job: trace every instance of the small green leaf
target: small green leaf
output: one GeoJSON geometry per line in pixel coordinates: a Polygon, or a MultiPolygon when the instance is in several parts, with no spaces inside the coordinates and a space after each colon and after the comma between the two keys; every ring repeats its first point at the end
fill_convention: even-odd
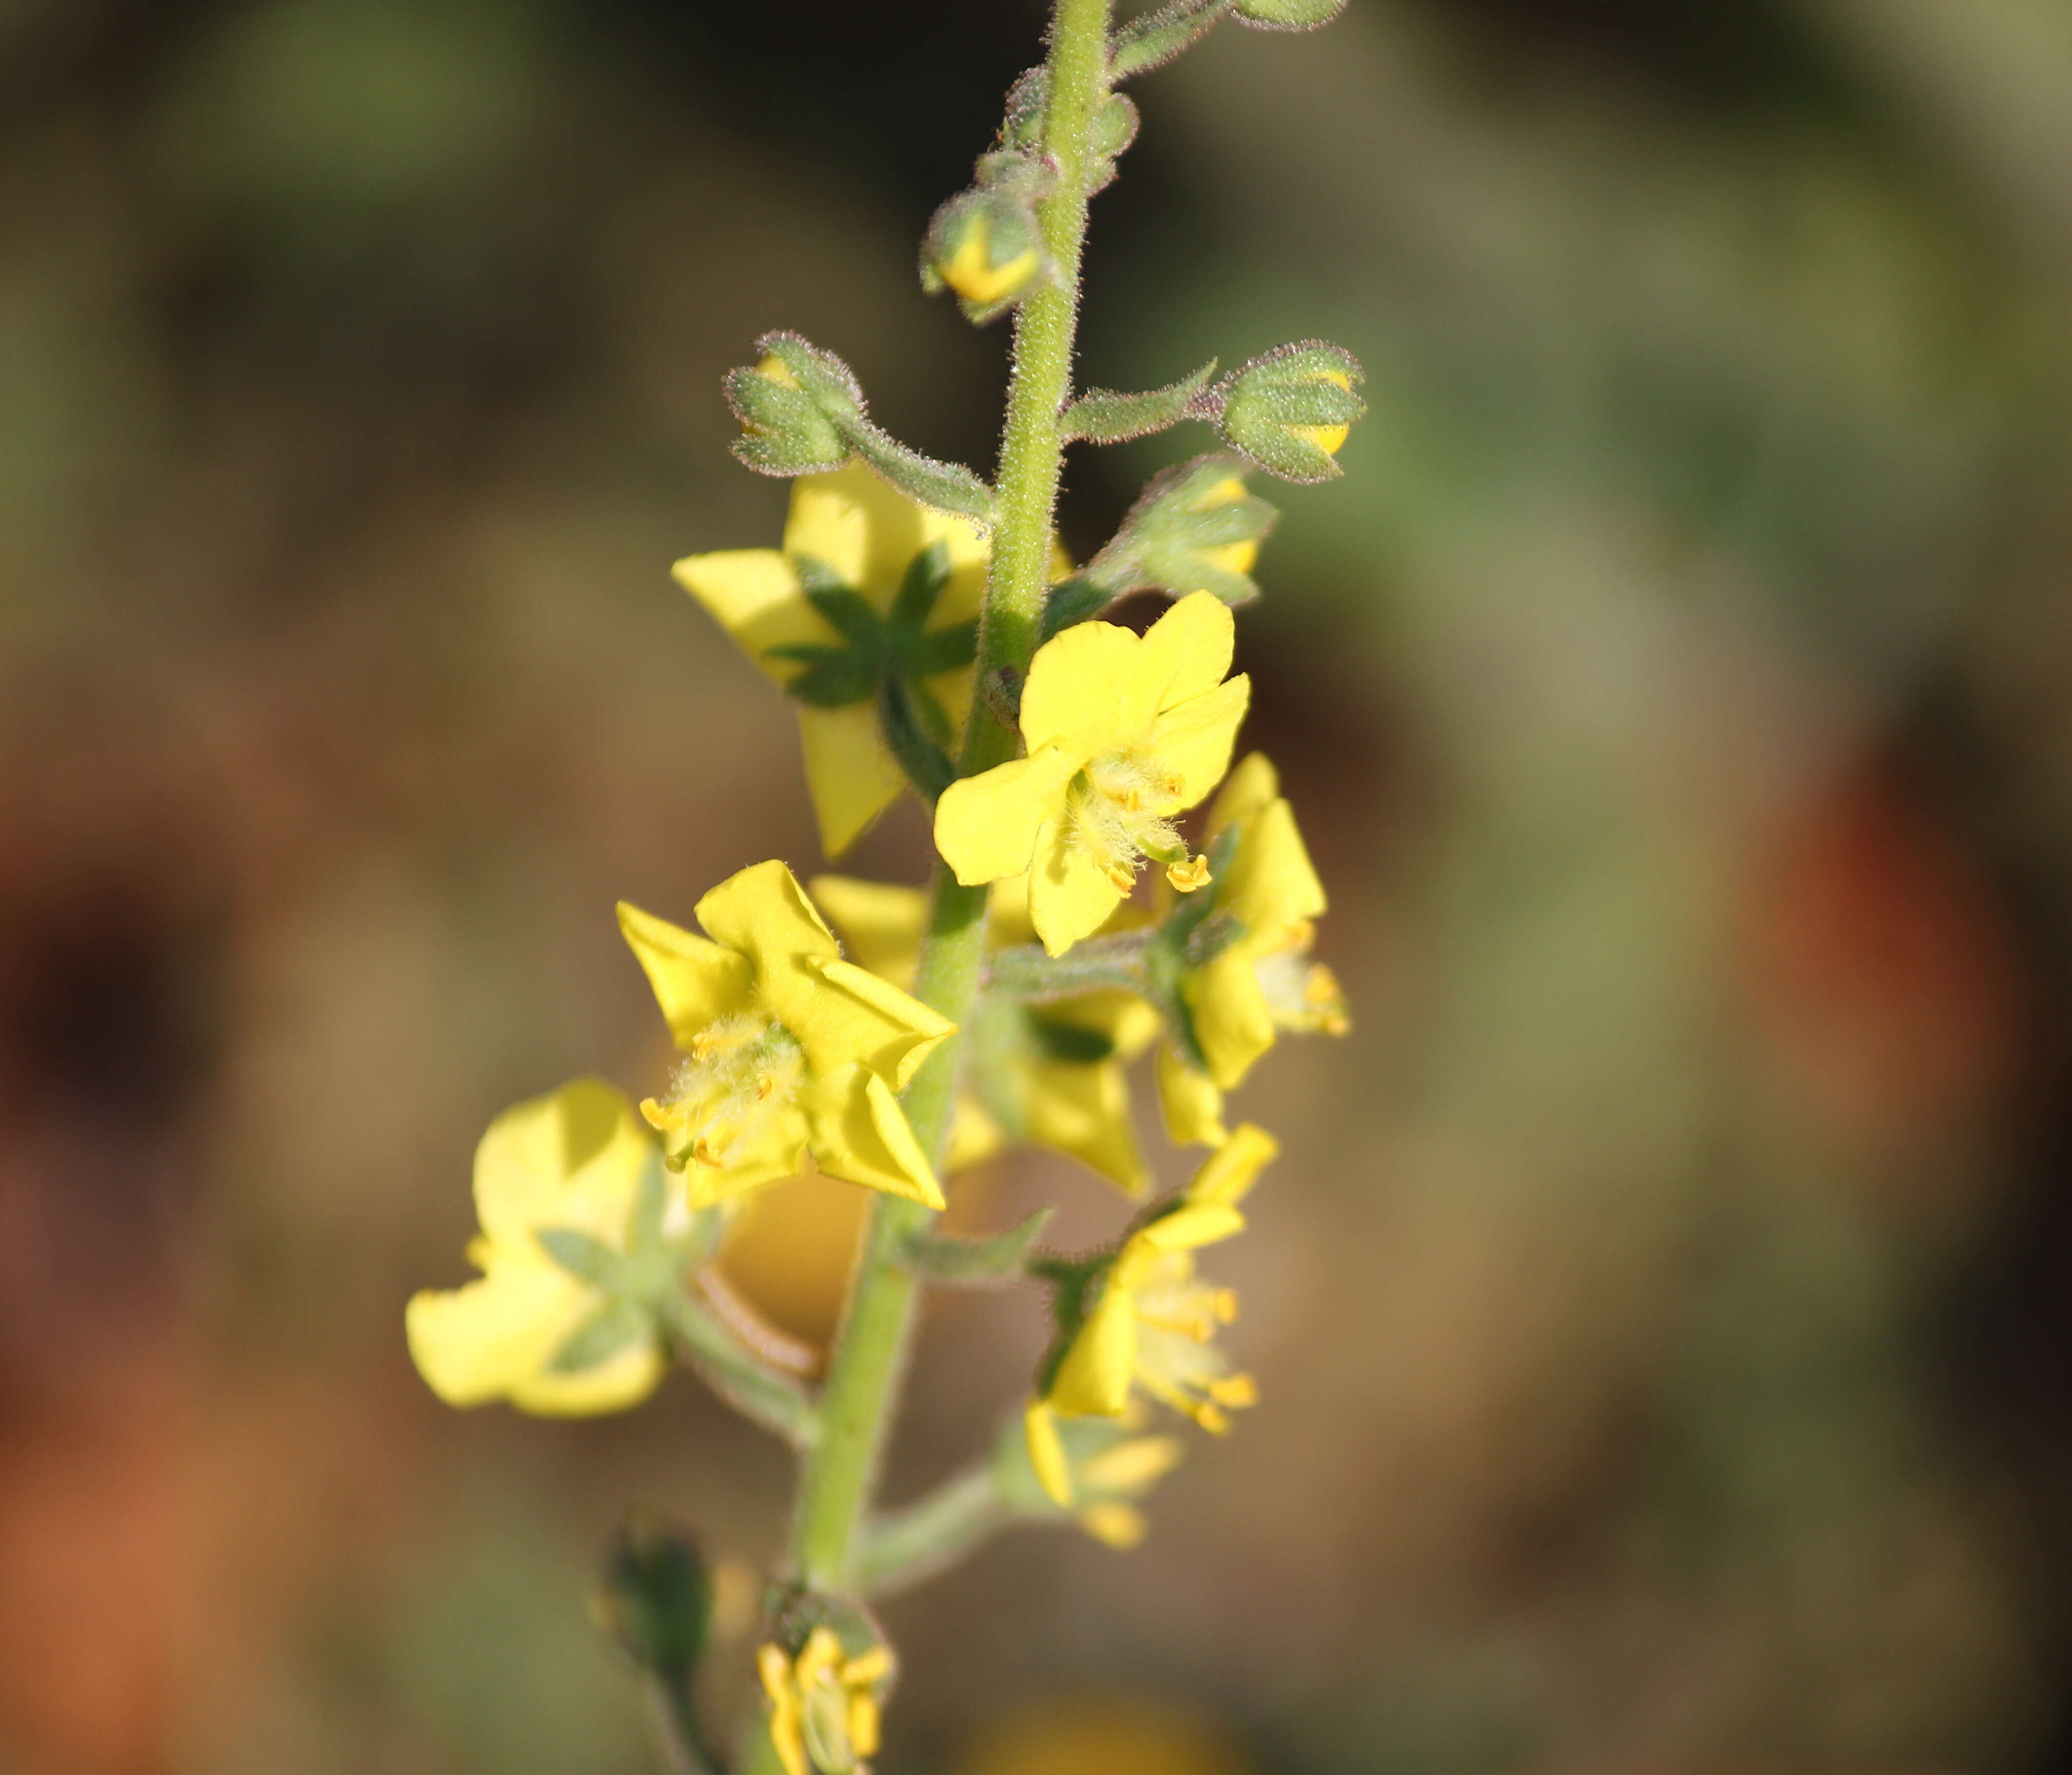
{"type": "Polygon", "coordinates": [[[564,1374],[584,1372],[608,1361],[652,1329],[648,1315],[630,1301],[615,1299],[608,1301],[565,1339],[547,1365],[551,1371],[564,1374]]]}
{"type": "Polygon", "coordinates": [[[1120,442],[1163,430],[1191,416],[1216,371],[1216,360],[1213,360],[1190,376],[1162,388],[1133,394],[1092,389],[1070,405],[1063,418],[1067,439],[1103,442],[1120,442]]]}
{"type": "Polygon", "coordinates": [[[909,1241],[906,1251],[907,1262],[931,1281],[943,1285],[982,1286],[1018,1279],[1025,1273],[1029,1252],[1055,1211],[1046,1207],[1008,1231],[988,1237],[973,1239],[937,1233],[918,1233],[909,1241]]]}

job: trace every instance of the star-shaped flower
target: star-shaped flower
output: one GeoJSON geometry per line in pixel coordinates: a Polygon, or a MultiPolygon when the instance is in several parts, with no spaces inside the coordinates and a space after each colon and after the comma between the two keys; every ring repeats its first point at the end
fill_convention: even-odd
{"type": "Polygon", "coordinates": [[[421,1291],[407,1308],[406,1331],[412,1358],[425,1380],[446,1403],[467,1407],[502,1398],[534,1414],[578,1415],[610,1411],[636,1404],[656,1386],[667,1362],[652,1322],[559,1261],[549,1249],[557,1235],[622,1254],[639,1240],[641,1217],[659,1222],[663,1206],[656,1144],[619,1091],[601,1080],[582,1079],[508,1110],[492,1124],[476,1149],[473,1188],[481,1231],[467,1253],[484,1275],[454,1291],[421,1291]]]}
{"type": "Polygon", "coordinates": [[[1182,1144],[1215,1144],[1224,1138],[1220,1116],[1223,1091],[1235,1088],[1282,1031],[1343,1035],[1350,1026],[1343,995],[1330,969],[1307,958],[1326,899],[1273,767],[1264,754],[1254,752],[1234,768],[1211,810],[1203,841],[1209,853],[1227,858],[1222,863],[1202,928],[1225,918],[1232,934],[1207,963],[1183,976],[1179,988],[1207,1070],[1191,1066],[1170,1042],[1161,1049],[1157,1066],[1161,1097],[1169,1133],[1182,1144]]]}
{"type": "Polygon", "coordinates": [[[798,1173],[807,1151],[828,1175],[942,1206],[939,1187],[896,1099],[923,1058],[954,1027],[926,1006],[849,961],[787,868],[774,860],[744,869],[705,895],[694,910],[703,938],[622,902],[620,926],[646,973],[678,1046],[689,1055],[663,1098],[644,1100],[640,1112],[669,1140],[668,1164],[688,1174],[691,1205],[699,1207],[798,1173]]]}
{"type": "Polygon", "coordinates": [[[898,796],[906,779],[882,736],[881,701],[893,688],[935,744],[952,750],[970,701],[976,631],[990,549],[985,534],[970,521],[920,506],[894,491],[861,462],[796,479],[781,549],[757,549],[693,555],[675,563],[674,577],[719,621],[755,664],[796,701],[808,780],[825,853],[837,856],[898,796]]]}
{"type": "Polygon", "coordinates": [[[1246,1223],[1236,1206],[1279,1148],[1264,1130],[1246,1124],[1207,1159],[1187,1189],[1150,1210],[1116,1249],[1094,1259],[1063,1263],[1056,1300],[1060,1334],[1047,1355],[1026,1422],[1031,1459],[1046,1489],[1061,1506],[1071,1502],[1071,1479],[1056,1434],[1055,1416],[1121,1417],[1137,1387],[1214,1432],[1227,1428],[1227,1410],[1252,1403],[1256,1391],[1249,1376],[1234,1371],[1213,1337],[1236,1313],[1235,1296],[1196,1278],[1194,1251],[1236,1234],[1246,1223]]]}
{"type": "Polygon", "coordinates": [[[949,785],[937,804],[935,833],[938,851],[966,885],[1027,875],[1034,928],[1053,956],[1103,927],[1133,885],[1144,857],[1166,864],[1168,880],[1184,892],[1207,884],[1205,858],[1190,856],[1172,820],[1204,798],[1223,776],[1249,697],[1248,677],[1224,678],[1232,659],[1235,627],[1228,609],[1210,593],[1197,592],[1176,603],[1141,636],[1116,625],[1091,620],[1064,630],[1035,654],[1023,692],[1019,717],[1027,756],[949,785]]]}

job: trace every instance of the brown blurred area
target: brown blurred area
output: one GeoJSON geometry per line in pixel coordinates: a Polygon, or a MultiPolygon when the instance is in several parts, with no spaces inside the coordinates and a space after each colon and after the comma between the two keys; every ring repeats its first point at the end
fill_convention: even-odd
{"type": "MultiPolygon", "coordinates": [[[[1198,1440],[1136,1552],[1025,1534],[886,1608],[906,1663],[885,1769],[1479,1775],[1513,1772],[2031,1770],[2072,1761],[2072,14],[2048,0],[1357,0],[1314,39],[1225,33],[1140,88],[1146,129],[1095,213],[1085,379],[1129,388],[1320,333],[1362,355],[1373,408],[1332,487],[1266,491],[1285,507],[1240,647],[1259,688],[1248,738],[1279,763],[1334,899],[1321,945],[1353,996],[1355,1033],[1276,1051],[1239,1103],[1285,1140],[1248,1237],[1215,1254],[1247,1306],[1231,1341],[1264,1395],[1227,1445],[1198,1440]]],[[[913,246],[1035,50],[1036,7],[796,0],[7,0],[0,5],[0,1768],[22,1775],[512,1775],[651,1767],[631,1691],[582,1609],[601,1547],[628,1506],[662,1510],[738,1563],[779,1546],[787,1462],[684,1379],[629,1417],[571,1424],[441,1408],[409,1368],[401,1311],[413,1288],[460,1280],[474,1140],[505,1104],[590,1070],[637,1088],[664,1062],[663,1033],[610,915],[622,894],[678,918],[720,876],[767,855],[820,868],[787,712],[666,577],[681,553],[775,542],[785,492],[734,465],[716,380],[767,327],[793,326],[853,362],[890,429],[989,468],[1005,344],[915,290],[913,246]]],[[[906,1497],[965,1459],[1025,1384],[1041,1333],[1031,1300],[946,1298],[927,1322],[888,1485],[906,1497]]],[[[1095,547],[1149,470],[1203,443],[1177,435],[1072,460],[1066,540],[1095,547]]],[[[1120,1204],[1063,1161],[1022,1158],[982,1181],[984,1214],[1059,1201],[1071,1238],[1114,1225],[1120,1204]]],[[[795,1329],[825,1324],[843,1244],[821,1220],[747,1279],[795,1329]]],[[[903,809],[847,865],[919,881],[923,828],[903,809]]]]}

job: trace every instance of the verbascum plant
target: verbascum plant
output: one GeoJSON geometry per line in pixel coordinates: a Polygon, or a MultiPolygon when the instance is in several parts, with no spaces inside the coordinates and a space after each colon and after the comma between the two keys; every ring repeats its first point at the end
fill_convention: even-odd
{"type": "Polygon", "coordinates": [[[508,1111],[485,1135],[475,1164],[478,1280],[412,1300],[406,1325],[413,1359],[442,1399],[565,1415],[636,1407],[679,1362],[795,1448],[799,1468],[787,1550],[767,1578],[754,1683],[731,1734],[709,1730],[697,1696],[715,1588],[693,1540],[643,1520],[614,1550],[593,1612],[648,1683],[672,1766],[716,1775],[858,1775],[878,1752],[898,1667],[870,1600],[927,1579],[1013,1524],[1071,1526],[1120,1550],[1142,1538],[1148,1495],[1182,1457],[1182,1443],[1145,1425],[1161,1405],[1220,1434],[1258,1391],[1220,1344],[1236,1296],[1197,1273],[1198,1255],[1246,1228],[1240,1202],[1279,1146],[1255,1124],[1225,1128],[1224,1100],[1282,1034],[1345,1033],[1343,995],[1313,950],[1326,898],[1273,766],[1256,752],[1232,763],[1251,697],[1232,613],[1257,598],[1259,553],[1276,516],[1248,479],[1327,480],[1362,408],[1352,355],[1313,339],[1139,393],[1075,390],[1071,371],[1088,199],[1115,178],[1139,122],[1123,84],[1179,55],[1220,22],[1295,31],[1326,23],[1342,0],[1178,0],[1118,26],[1107,0],[1055,0],[1046,62],[1018,80],[972,187],[944,203],[922,244],[923,289],[949,291],[976,325],[1012,314],[1015,339],[1002,450],[993,480],[910,450],[871,421],[861,385],[838,356],[792,334],[771,333],[725,381],[746,466],[796,482],[779,544],[690,554],[675,577],[797,709],[808,790],[827,858],[837,857],[902,792],[929,807],[939,864],[926,890],[754,863],[697,898],[689,927],[622,903],[619,922],[683,1058],[633,1098],[590,1079],[508,1111]],[[1023,1401],[1007,1405],[969,1466],[896,1510],[873,1498],[923,1290],[1022,1284],[1048,1292],[1055,1329],[1023,1401]],[[742,1198],[809,1169],[874,1193],[841,1327],[817,1386],[717,1276],[715,1259],[742,1198]],[[1140,1205],[1108,1243],[1078,1255],[1042,1246],[1047,1211],[990,1235],[952,1235],[935,1224],[963,1170],[1020,1144],[1065,1153],[1140,1205]],[[1221,448],[1157,475],[1110,540],[1077,569],[1059,552],[1053,527],[1065,448],[1158,433],[1190,421],[1215,426],[1221,448]],[[1186,1187],[1160,1198],[1131,1114],[1130,1066],[1154,1046],[1157,1094],[1173,1141],[1211,1148],[1186,1187]],[[1141,593],[1169,605],[1126,623],[1115,606],[1141,593]]]}

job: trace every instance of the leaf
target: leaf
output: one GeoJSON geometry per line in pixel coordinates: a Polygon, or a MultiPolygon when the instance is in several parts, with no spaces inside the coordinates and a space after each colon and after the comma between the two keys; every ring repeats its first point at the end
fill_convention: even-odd
{"type": "Polygon", "coordinates": [[[1112,443],[1162,430],[1191,416],[1191,409],[1207,389],[1218,365],[1213,360],[1190,376],[1166,387],[1137,393],[1123,393],[1104,390],[1091,390],[1069,405],[1063,416],[1064,434],[1067,439],[1112,443]]]}
{"type": "Polygon", "coordinates": [[[607,1302],[565,1339],[547,1365],[551,1371],[561,1374],[579,1373],[601,1365],[651,1330],[648,1315],[630,1301],[615,1299],[607,1302]]]}
{"type": "Polygon", "coordinates": [[[920,1233],[911,1239],[905,1251],[907,1262],[931,1281],[946,1286],[987,1286],[1020,1279],[1025,1272],[1029,1252],[1055,1211],[1045,1207],[1013,1228],[989,1237],[972,1239],[938,1233],[920,1233]]]}
{"type": "Polygon", "coordinates": [[[853,429],[850,440],[873,470],[903,494],[923,504],[989,524],[993,521],[993,502],[991,489],[974,472],[961,465],[938,462],[900,444],[878,427],[862,422],[853,429]]]}

